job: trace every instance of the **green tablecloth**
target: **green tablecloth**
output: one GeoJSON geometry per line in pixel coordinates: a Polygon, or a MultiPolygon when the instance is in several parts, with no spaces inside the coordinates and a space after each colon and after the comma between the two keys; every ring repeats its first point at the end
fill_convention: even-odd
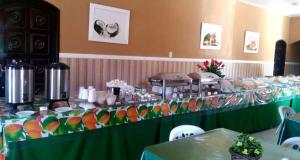
{"type": "Polygon", "coordinates": [[[293,137],[299,137],[300,135],[300,113],[298,113],[293,116],[289,118],[286,118],[282,124],[280,129],[278,141],[278,144],[282,144],[286,139],[293,137]]]}
{"type": "Polygon", "coordinates": [[[131,160],[140,159],[143,149],[147,146],[167,141],[171,129],[178,125],[187,124],[195,125],[199,126],[205,130],[209,130],[217,128],[226,128],[247,133],[271,128],[279,124],[280,120],[277,110],[278,106],[289,103],[289,100],[269,104],[256,106],[229,111],[229,110],[222,112],[206,112],[204,111],[158,118],[117,126],[102,128],[94,130],[39,139],[17,142],[8,143],[8,160],[32,160],[36,159],[51,160],[80,160],[106,159],[127,160],[125,159],[131,160]]]}
{"type": "MultiPolygon", "coordinates": [[[[224,129],[216,129],[207,132],[201,135],[191,137],[187,138],[146,147],[143,153],[142,160],[197,160],[217,160],[232,159],[228,150],[232,144],[234,139],[239,135],[238,133],[230,130],[224,129]]],[[[261,160],[281,160],[282,158],[286,158],[290,160],[297,160],[300,156],[300,152],[295,151],[288,148],[285,148],[265,142],[260,140],[262,144],[263,148],[263,154],[261,160]]]]}

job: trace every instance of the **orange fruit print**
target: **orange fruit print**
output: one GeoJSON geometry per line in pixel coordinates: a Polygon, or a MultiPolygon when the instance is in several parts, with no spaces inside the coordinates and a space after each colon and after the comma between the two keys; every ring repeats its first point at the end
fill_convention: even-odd
{"type": "Polygon", "coordinates": [[[142,110],[140,114],[143,118],[144,117],[148,114],[148,108],[146,108],[142,110]]]}
{"type": "Polygon", "coordinates": [[[116,114],[117,116],[118,117],[124,117],[126,115],[126,111],[124,110],[119,110],[119,112],[118,110],[116,114]]]}
{"type": "Polygon", "coordinates": [[[218,98],[214,98],[212,102],[212,104],[214,108],[218,108],[218,98]]]}
{"type": "Polygon", "coordinates": [[[53,132],[59,127],[60,123],[58,121],[54,121],[52,122],[48,125],[47,125],[45,129],[48,131],[53,132]]]}
{"type": "Polygon", "coordinates": [[[137,108],[138,107],[133,106],[131,107],[129,107],[127,111],[127,115],[129,120],[132,122],[136,122],[138,117],[137,108]]]}
{"type": "Polygon", "coordinates": [[[115,115],[119,120],[123,120],[125,117],[127,113],[125,110],[118,110],[115,115]]]}
{"type": "Polygon", "coordinates": [[[191,100],[190,98],[189,105],[189,109],[191,112],[195,112],[196,110],[196,102],[194,98],[192,98],[191,100]]]}
{"type": "Polygon", "coordinates": [[[97,122],[95,117],[93,113],[87,113],[89,114],[85,114],[82,118],[82,120],[86,128],[90,130],[92,129],[96,129],[96,122],[97,122]]]}
{"type": "Polygon", "coordinates": [[[38,120],[30,120],[32,121],[28,121],[23,124],[24,131],[28,133],[29,132],[33,131],[34,132],[40,132],[42,131],[42,127],[40,125],[38,120]]]}
{"type": "Polygon", "coordinates": [[[39,123],[39,120],[30,120],[32,121],[28,121],[23,124],[24,131],[28,134],[29,137],[33,139],[37,138],[41,138],[42,137],[41,132],[42,132],[42,128],[39,123]]]}
{"type": "Polygon", "coordinates": [[[160,111],[161,110],[161,106],[157,105],[152,108],[153,112],[157,115],[160,111]]]}
{"type": "Polygon", "coordinates": [[[71,125],[76,124],[81,122],[81,118],[79,117],[71,117],[68,121],[69,124],[71,125]]]}
{"type": "Polygon", "coordinates": [[[182,102],[181,106],[183,110],[186,110],[189,104],[188,102],[182,102]]]}
{"type": "Polygon", "coordinates": [[[174,114],[176,112],[178,108],[178,104],[177,103],[173,105],[171,109],[174,114]]]}
{"type": "Polygon", "coordinates": [[[6,138],[9,140],[13,141],[17,141],[22,135],[23,129],[22,130],[22,125],[16,124],[11,124],[7,126],[6,126],[4,131],[5,133],[6,138]]]}
{"type": "Polygon", "coordinates": [[[109,121],[110,117],[110,114],[104,114],[99,120],[99,121],[101,124],[105,124],[109,121]]]}
{"type": "Polygon", "coordinates": [[[201,109],[203,105],[202,100],[199,100],[197,104],[197,106],[200,110],[201,109]]]}
{"type": "Polygon", "coordinates": [[[166,103],[162,105],[162,111],[164,116],[168,116],[170,111],[169,105],[170,104],[166,103]]]}

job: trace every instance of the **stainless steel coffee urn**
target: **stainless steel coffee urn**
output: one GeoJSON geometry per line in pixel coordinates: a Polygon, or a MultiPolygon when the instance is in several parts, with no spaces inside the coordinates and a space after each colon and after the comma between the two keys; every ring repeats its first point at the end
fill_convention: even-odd
{"type": "Polygon", "coordinates": [[[34,75],[33,66],[30,65],[22,62],[16,62],[14,59],[12,62],[6,65],[5,70],[5,94],[6,102],[13,107],[15,111],[18,105],[33,103],[34,99],[34,93],[33,95],[34,87],[34,75]]]}
{"type": "Polygon", "coordinates": [[[69,99],[70,81],[70,68],[66,64],[60,63],[51,63],[46,67],[45,76],[46,83],[45,84],[45,91],[46,97],[50,103],[49,107],[51,108],[52,103],[56,102],[57,101],[67,101],[67,103],[69,99]]]}

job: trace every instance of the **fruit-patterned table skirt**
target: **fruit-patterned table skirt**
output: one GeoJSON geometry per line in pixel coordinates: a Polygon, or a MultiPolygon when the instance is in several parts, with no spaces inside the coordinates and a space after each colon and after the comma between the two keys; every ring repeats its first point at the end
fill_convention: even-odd
{"type": "MultiPolygon", "coordinates": [[[[279,122],[277,111],[278,105],[290,105],[292,99],[297,98],[300,93],[300,86],[287,86],[285,87],[276,87],[247,91],[239,93],[218,95],[203,97],[196,97],[180,99],[164,100],[157,102],[117,107],[97,108],[89,110],[75,109],[71,111],[63,113],[59,113],[53,112],[47,115],[40,115],[23,118],[3,118],[1,125],[1,139],[0,148],[2,153],[0,159],[8,155],[8,159],[26,159],[26,156],[31,155],[33,159],[39,159],[37,155],[44,156],[50,154],[42,159],[47,159],[50,155],[52,159],[59,154],[52,154],[51,150],[46,152],[52,144],[59,143],[57,139],[63,140],[62,145],[51,146],[54,150],[63,146],[73,148],[65,141],[71,141],[69,137],[74,137],[81,140],[82,144],[76,144],[85,148],[85,142],[97,133],[103,136],[97,138],[104,138],[99,142],[115,141],[108,146],[110,155],[106,158],[119,159],[136,159],[139,155],[138,151],[142,152],[143,148],[152,144],[167,140],[168,132],[175,126],[179,124],[192,124],[197,125],[207,130],[219,127],[224,127],[238,131],[249,132],[260,130],[276,126],[279,122]],[[112,151],[115,145],[120,144],[129,152],[127,156],[115,157],[112,151]],[[37,154],[27,153],[25,148],[24,153],[18,153],[17,148],[25,144],[26,147],[35,146],[35,150],[40,150],[37,154]],[[122,134],[128,138],[117,140],[113,140],[104,136],[112,136],[115,134],[122,134]],[[150,136],[143,139],[151,139],[151,143],[144,143],[141,139],[142,134],[150,136]],[[128,148],[133,143],[135,143],[136,150],[131,152],[128,148]],[[140,141],[127,141],[129,136],[130,137],[140,141]],[[129,131],[126,129],[142,125],[129,131]],[[165,132],[162,129],[156,130],[165,125],[165,132]],[[43,145],[43,141],[50,143],[46,146],[43,145]],[[127,132],[121,133],[125,127],[127,132]],[[86,135],[86,139],[82,140],[82,136],[86,135]],[[132,137],[135,133],[140,135],[132,137]],[[169,123],[162,123],[169,120],[169,123]],[[152,130],[146,127],[152,127],[152,130]],[[107,132],[113,135],[108,135],[107,132]]],[[[66,148],[62,151],[56,150],[60,155],[64,159],[72,159],[64,156],[66,148]]],[[[98,141],[92,139],[89,143],[98,141]]],[[[82,153],[85,158],[90,157],[82,153]]]]}

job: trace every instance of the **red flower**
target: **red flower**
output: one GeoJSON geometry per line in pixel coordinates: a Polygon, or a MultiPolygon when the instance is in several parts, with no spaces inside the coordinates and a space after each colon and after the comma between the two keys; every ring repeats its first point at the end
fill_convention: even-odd
{"type": "Polygon", "coordinates": [[[209,63],[210,62],[206,60],[206,61],[203,63],[205,67],[208,67],[209,63]]]}
{"type": "Polygon", "coordinates": [[[224,68],[225,65],[224,64],[222,61],[218,61],[218,60],[211,59],[210,63],[208,60],[207,60],[196,65],[197,67],[203,71],[208,71],[210,72],[215,70],[215,69],[219,72],[220,70],[224,68]]]}

